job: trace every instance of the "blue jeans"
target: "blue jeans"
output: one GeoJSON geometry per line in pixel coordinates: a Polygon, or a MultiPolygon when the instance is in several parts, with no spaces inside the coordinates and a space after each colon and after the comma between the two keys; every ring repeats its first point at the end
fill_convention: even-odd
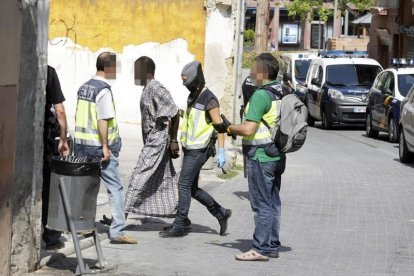
{"type": "Polygon", "coordinates": [[[112,216],[112,222],[109,233],[110,238],[113,238],[121,236],[125,234],[124,229],[126,225],[124,209],[124,205],[125,197],[123,192],[123,188],[121,184],[119,170],[119,162],[118,158],[111,154],[110,161],[102,163],[101,181],[105,186],[107,188],[112,216]]]}
{"type": "Polygon", "coordinates": [[[210,194],[198,187],[198,181],[201,168],[209,158],[208,151],[206,150],[202,151],[198,150],[184,150],[184,157],[178,184],[179,198],[176,217],[173,224],[176,228],[185,229],[185,219],[187,218],[189,211],[192,197],[198,201],[206,207],[207,207],[208,211],[219,220],[223,218],[224,209],[218,204],[210,194]]]}
{"type": "Polygon", "coordinates": [[[279,161],[265,162],[261,162],[249,159],[247,161],[248,179],[251,207],[254,213],[255,228],[253,238],[253,249],[263,255],[267,256],[271,253],[275,253],[279,251],[280,243],[279,238],[281,211],[281,202],[279,194],[281,186],[281,176],[285,169],[286,158],[279,161]]]}

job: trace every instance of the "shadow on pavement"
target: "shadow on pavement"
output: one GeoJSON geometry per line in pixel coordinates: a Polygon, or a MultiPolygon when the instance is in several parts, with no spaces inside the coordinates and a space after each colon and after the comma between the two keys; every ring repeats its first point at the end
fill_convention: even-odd
{"type": "MultiPolygon", "coordinates": [[[[361,130],[365,130],[365,125],[357,124],[333,124],[331,128],[328,130],[333,130],[350,131],[361,130]]],[[[321,126],[323,125],[319,124],[315,123],[316,124],[312,127],[322,130],[326,130],[321,126]]]]}
{"type": "Polygon", "coordinates": [[[402,163],[399,158],[394,158],[394,162],[395,161],[399,163],[408,167],[414,168],[414,163],[402,163]]]}
{"type": "Polygon", "coordinates": [[[249,192],[247,191],[235,191],[233,194],[237,196],[240,199],[245,200],[249,200],[249,192]]]}
{"type": "MultiPolygon", "coordinates": [[[[76,257],[65,257],[67,258],[62,258],[58,261],[47,265],[43,270],[46,272],[49,269],[54,269],[63,271],[62,274],[60,275],[67,275],[63,273],[63,272],[67,272],[69,271],[73,273],[75,273],[78,265],[78,262],[76,257]]],[[[84,258],[85,262],[92,271],[90,272],[101,273],[107,273],[110,275],[114,275],[117,271],[118,266],[116,265],[112,265],[114,266],[109,265],[106,267],[102,269],[97,268],[98,261],[94,259],[84,258]]]]}
{"type": "MultiPolygon", "coordinates": [[[[207,243],[207,244],[219,246],[229,248],[237,249],[242,252],[244,252],[250,250],[252,246],[252,240],[243,239],[239,239],[234,242],[218,243],[217,242],[207,243]]],[[[287,252],[292,251],[292,248],[290,247],[284,246],[282,245],[279,252],[287,252]]]]}
{"type": "MultiPolygon", "coordinates": [[[[158,218],[130,218],[133,220],[141,220],[141,224],[131,224],[127,226],[125,230],[130,231],[152,231],[157,232],[162,231],[164,227],[168,226],[171,224],[163,220],[158,218]]],[[[192,223],[191,225],[191,229],[190,233],[197,233],[214,234],[218,234],[218,231],[207,226],[192,223]]],[[[217,227],[219,227],[218,225],[217,223],[217,227]]]]}

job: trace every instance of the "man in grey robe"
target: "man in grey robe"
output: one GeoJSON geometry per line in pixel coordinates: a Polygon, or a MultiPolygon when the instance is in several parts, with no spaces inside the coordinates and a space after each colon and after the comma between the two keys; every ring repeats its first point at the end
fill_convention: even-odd
{"type": "Polygon", "coordinates": [[[179,148],[177,138],[177,133],[179,121],[179,108],[175,105],[170,93],[161,83],[154,79],[155,69],[155,64],[151,58],[144,56],[137,59],[134,65],[135,69],[135,84],[144,86],[140,102],[142,126],[142,133],[144,145],[141,152],[136,166],[131,175],[128,190],[126,194],[125,209],[126,214],[131,213],[150,216],[167,217],[171,217],[175,216],[178,201],[178,197],[176,173],[172,162],[172,158],[179,158],[179,148]]]}

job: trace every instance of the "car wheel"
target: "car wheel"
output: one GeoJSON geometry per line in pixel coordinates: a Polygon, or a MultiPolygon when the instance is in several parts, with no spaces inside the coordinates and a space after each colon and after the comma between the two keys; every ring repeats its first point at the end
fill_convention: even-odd
{"type": "Polygon", "coordinates": [[[332,124],[327,118],[326,114],[325,109],[322,109],[321,115],[322,119],[322,127],[327,130],[331,129],[332,128],[332,124]]]}
{"type": "Polygon", "coordinates": [[[408,163],[413,161],[414,159],[414,154],[410,152],[409,152],[405,139],[403,130],[401,129],[399,137],[399,154],[400,162],[404,163],[408,163]]]}
{"type": "Polygon", "coordinates": [[[396,125],[395,120],[392,116],[389,120],[388,129],[388,135],[389,141],[390,143],[394,143],[398,142],[398,133],[397,129],[398,129],[396,125]]]}
{"type": "Polygon", "coordinates": [[[372,120],[370,112],[368,110],[366,117],[366,133],[367,137],[373,138],[377,138],[379,133],[379,132],[373,129],[372,124],[372,120]]]}
{"type": "Polygon", "coordinates": [[[315,119],[312,117],[310,113],[308,113],[307,124],[312,127],[313,127],[315,123],[315,119]]]}

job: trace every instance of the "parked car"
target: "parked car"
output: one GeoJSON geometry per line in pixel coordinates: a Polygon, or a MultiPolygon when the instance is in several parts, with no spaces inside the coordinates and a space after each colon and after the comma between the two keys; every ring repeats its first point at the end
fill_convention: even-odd
{"type": "Polygon", "coordinates": [[[401,163],[414,162],[414,84],[408,93],[406,98],[402,101],[401,106],[401,116],[399,128],[399,155],[401,163]]]}
{"type": "Polygon", "coordinates": [[[401,64],[395,67],[387,69],[378,75],[370,91],[368,101],[366,116],[366,133],[368,137],[375,138],[377,137],[380,131],[388,133],[388,140],[393,143],[398,142],[399,136],[398,128],[400,119],[400,110],[401,102],[407,95],[409,90],[414,83],[414,67],[407,67],[401,68],[401,64]]]}
{"type": "Polygon", "coordinates": [[[312,60],[306,79],[306,87],[305,102],[309,111],[308,124],[312,126],[316,120],[322,121],[322,126],[326,129],[330,129],[333,123],[365,123],[366,106],[369,89],[374,81],[378,73],[382,71],[382,68],[378,62],[367,57],[367,52],[361,52],[327,51],[321,54],[321,57],[312,60]]]}
{"type": "Polygon", "coordinates": [[[283,86],[294,92],[303,102],[304,100],[305,92],[304,85],[306,81],[306,76],[312,59],[317,58],[317,54],[309,52],[302,52],[298,53],[285,53],[281,55],[280,62],[280,68],[279,73],[277,79],[281,82],[283,86]]]}

